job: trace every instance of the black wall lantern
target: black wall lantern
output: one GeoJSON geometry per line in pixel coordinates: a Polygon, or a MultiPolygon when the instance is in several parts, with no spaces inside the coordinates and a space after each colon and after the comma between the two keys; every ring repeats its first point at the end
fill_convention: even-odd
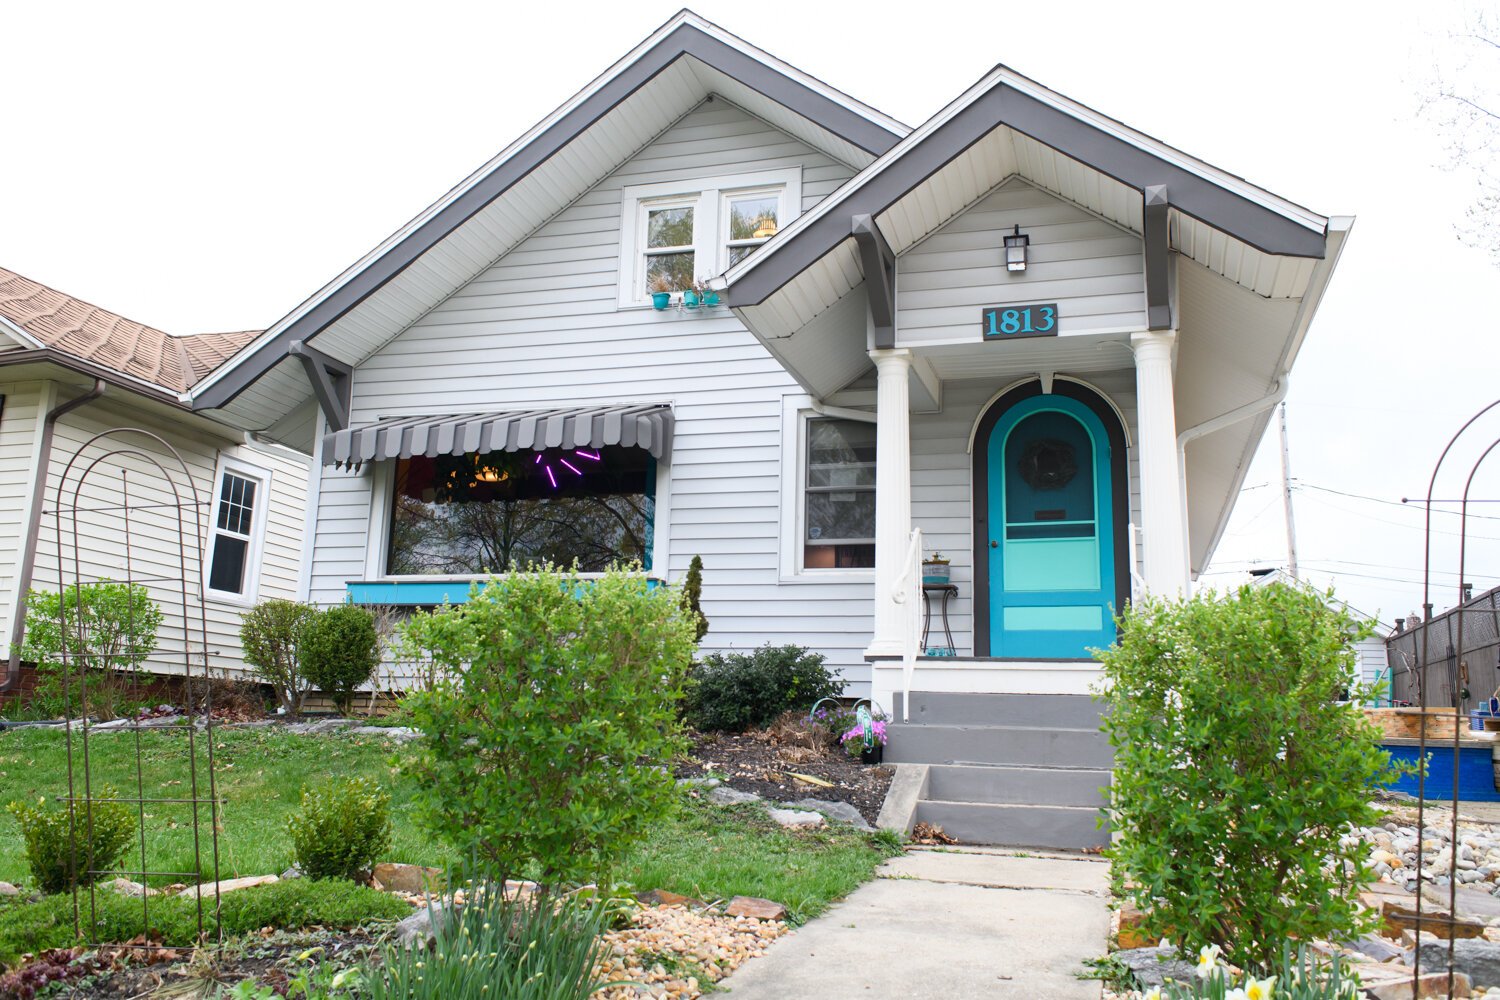
{"type": "Polygon", "coordinates": [[[1026,272],[1028,262],[1029,235],[1021,234],[1017,223],[1012,235],[1004,236],[1005,256],[1005,263],[1007,271],[1014,273],[1026,272]]]}

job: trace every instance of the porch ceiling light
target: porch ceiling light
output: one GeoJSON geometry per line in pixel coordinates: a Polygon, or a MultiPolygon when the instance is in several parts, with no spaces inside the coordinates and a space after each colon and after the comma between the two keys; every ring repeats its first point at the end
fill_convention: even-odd
{"type": "Polygon", "coordinates": [[[1005,255],[1006,270],[1013,273],[1025,272],[1028,264],[1029,235],[1021,234],[1018,223],[1014,229],[1014,233],[1004,237],[1005,255]]]}

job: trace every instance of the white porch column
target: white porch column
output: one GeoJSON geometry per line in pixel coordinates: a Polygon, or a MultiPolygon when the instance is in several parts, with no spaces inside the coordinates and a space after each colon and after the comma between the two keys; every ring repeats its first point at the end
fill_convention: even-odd
{"type": "Polygon", "coordinates": [[[1147,590],[1162,597],[1188,593],[1189,567],[1186,545],[1186,514],[1177,447],[1172,357],[1176,331],[1151,331],[1131,335],[1136,365],[1143,560],[1143,576],[1147,590]]]}
{"type": "Polygon", "coordinates": [[[908,349],[882,349],[869,352],[877,368],[877,420],[874,632],[866,655],[899,655],[903,652],[902,609],[891,599],[906,556],[911,528],[909,379],[912,357],[908,349]]]}

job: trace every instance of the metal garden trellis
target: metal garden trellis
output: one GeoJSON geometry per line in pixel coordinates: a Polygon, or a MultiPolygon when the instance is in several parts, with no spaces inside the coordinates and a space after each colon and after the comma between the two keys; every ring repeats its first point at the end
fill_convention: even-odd
{"type": "MultiPolygon", "coordinates": [[[[1458,843],[1459,757],[1464,708],[1462,693],[1465,645],[1464,624],[1466,615],[1464,582],[1465,578],[1470,495],[1474,480],[1482,465],[1500,446],[1499,436],[1484,449],[1467,472],[1459,505],[1458,591],[1456,641],[1451,654],[1445,648],[1442,662],[1446,663],[1451,656],[1454,668],[1451,687],[1454,707],[1450,850],[1456,852],[1458,843]]],[[[1447,926],[1447,996],[1454,997],[1455,929],[1458,879],[1450,873],[1447,916],[1423,917],[1423,899],[1426,784],[1424,767],[1418,774],[1416,861],[1418,889],[1415,901],[1416,924],[1419,935],[1424,926],[1447,926]]],[[[1452,435],[1434,466],[1426,494],[1421,500],[1425,510],[1423,588],[1423,625],[1432,623],[1432,508],[1438,477],[1453,448],[1480,419],[1500,405],[1499,398],[1476,412],[1452,435]]],[[[1427,740],[1426,711],[1430,686],[1426,674],[1432,662],[1428,649],[1430,628],[1424,627],[1417,670],[1420,717],[1418,760],[1426,761],[1427,740]]],[[[1413,959],[1412,997],[1420,997],[1421,955],[1420,938],[1413,959]]]]}
{"type": "MultiPolygon", "coordinates": [[[[202,555],[207,501],[201,500],[188,467],[178,450],[153,431],[117,426],[93,435],[73,453],[56,484],[53,508],[59,593],[62,669],[66,716],[67,804],[75,934],[97,945],[98,907],[96,881],[102,877],[169,878],[197,883],[205,871],[202,814],[207,807],[209,856],[214,884],[219,880],[219,807],[214,760],[214,728],[207,642],[207,620],[202,593],[202,555]],[[90,736],[96,725],[91,718],[90,683],[110,680],[123,662],[129,669],[133,689],[140,693],[139,661],[150,655],[181,663],[188,713],[185,722],[145,727],[139,717],[113,729],[109,740],[130,739],[134,746],[134,795],[96,796],[90,736]],[[79,872],[78,823],[86,825],[87,844],[92,845],[95,804],[106,801],[135,806],[138,867],[79,872]],[[148,796],[142,729],[155,733],[177,731],[185,734],[188,797],[148,796]],[[186,808],[191,816],[193,872],[163,870],[149,863],[146,830],[148,807],[158,811],[186,808]],[[90,623],[83,598],[87,588],[108,582],[126,586],[125,648],[99,652],[88,645],[90,623]],[[136,587],[144,587],[172,607],[181,649],[140,649],[135,645],[136,587]],[[85,570],[81,518],[95,532],[112,531],[124,557],[119,578],[85,570]],[[145,573],[137,571],[138,536],[153,531],[175,538],[175,557],[145,573]],[[84,935],[81,876],[87,884],[89,935],[84,935]],[[195,721],[192,712],[201,704],[202,717],[195,721]]],[[[150,897],[141,892],[141,947],[150,948],[150,897]]],[[[195,897],[198,939],[204,939],[204,892],[190,889],[195,897]]],[[[215,941],[222,944],[215,891],[213,928],[215,941]]],[[[103,562],[90,550],[95,567],[103,562]]]]}

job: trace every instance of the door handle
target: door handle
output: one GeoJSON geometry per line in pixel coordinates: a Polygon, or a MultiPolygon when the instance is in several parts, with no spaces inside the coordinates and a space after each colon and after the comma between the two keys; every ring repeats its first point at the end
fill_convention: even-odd
{"type": "Polygon", "coordinates": [[[992,539],[989,544],[992,549],[997,549],[999,546],[998,541],[992,539]]]}

